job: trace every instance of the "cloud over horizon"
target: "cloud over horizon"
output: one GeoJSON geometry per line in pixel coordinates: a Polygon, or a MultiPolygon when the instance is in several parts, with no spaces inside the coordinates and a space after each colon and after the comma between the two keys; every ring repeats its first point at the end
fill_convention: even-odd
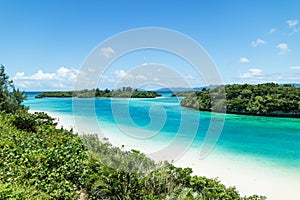
{"type": "Polygon", "coordinates": [[[72,90],[76,79],[79,72],[77,69],[62,67],[58,68],[54,73],[43,72],[43,70],[39,70],[35,73],[30,75],[26,75],[25,72],[17,72],[15,76],[14,75],[13,80],[16,86],[22,90],[33,90],[37,91],[40,90],[46,90],[44,89],[51,90],[59,89],[64,90],[72,90]]]}
{"type": "MultiPolygon", "coordinates": [[[[152,69],[150,66],[148,70],[128,71],[122,69],[116,70],[102,76],[99,80],[103,81],[99,88],[115,88],[125,84],[127,86],[139,87],[139,86],[146,82],[168,83],[167,85],[174,87],[184,87],[180,83],[184,80],[192,84],[193,87],[204,86],[205,82],[192,74],[185,74],[180,77],[174,73],[170,78],[170,71],[164,71],[162,72],[160,67],[156,67],[157,73],[153,73],[152,69]]],[[[74,90],[74,84],[76,83],[79,72],[79,70],[65,67],[61,67],[53,72],[47,72],[40,70],[32,74],[27,74],[24,72],[17,72],[13,78],[16,87],[22,90],[29,91],[42,91],[65,90],[74,90]]],[[[234,76],[235,83],[244,83],[257,84],[267,82],[290,83],[299,83],[300,77],[300,66],[298,65],[286,67],[295,72],[291,73],[274,73],[272,74],[264,73],[261,68],[253,67],[235,77],[234,76]]],[[[249,59],[245,57],[241,57],[239,61],[245,63],[249,62],[249,59]]],[[[97,87],[97,79],[96,81],[91,87],[97,87]]],[[[228,81],[223,83],[226,84],[230,83],[232,81],[228,81]]],[[[90,88],[90,87],[84,87],[83,89],[90,88]]],[[[90,79],[88,79],[88,83],[90,83],[90,79]]]]}
{"type": "Polygon", "coordinates": [[[239,77],[244,78],[261,78],[263,76],[262,69],[258,68],[250,68],[248,71],[248,72],[241,74],[241,76],[239,77]]]}
{"type": "MultiPolygon", "coordinates": [[[[287,84],[299,83],[300,77],[300,72],[290,73],[263,73],[263,70],[259,68],[252,68],[247,70],[247,72],[240,74],[240,78],[234,81],[234,83],[240,83],[259,84],[263,83],[272,82],[282,84],[289,83],[287,84]]],[[[290,69],[295,70],[300,70],[300,66],[291,66],[290,69]]]]}

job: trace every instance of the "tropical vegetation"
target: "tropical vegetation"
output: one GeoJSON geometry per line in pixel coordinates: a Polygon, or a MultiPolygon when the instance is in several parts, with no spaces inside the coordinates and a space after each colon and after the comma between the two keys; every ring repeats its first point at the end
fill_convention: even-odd
{"type": "Polygon", "coordinates": [[[186,97],[181,102],[182,106],[199,110],[216,111],[216,112],[225,110],[229,113],[245,114],[256,115],[273,116],[296,117],[300,117],[300,89],[289,84],[281,85],[274,83],[267,83],[263,84],[254,85],[244,84],[237,84],[217,87],[212,89],[204,89],[200,92],[186,93],[186,97]]]}
{"type": "MultiPolygon", "coordinates": [[[[56,128],[56,121],[45,113],[28,113],[26,106],[20,106],[22,102],[14,101],[16,110],[8,110],[1,106],[0,118],[0,199],[16,200],[69,199],[73,200],[82,199],[147,199],[151,200],[166,199],[183,199],[190,200],[195,199],[204,200],[208,199],[241,200],[261,200],[266,198],[255,195],[248,197],[242,197],[234,187],[227,187],[218,180],[192,175],[192,168],[178,168],[167,162],[156,163],[137,150],[125,151],[119,148],[114,147],[104,139],[99,139],[97,135],[93,134],[79,136],[71,130],[60,129],[56,128]]],[[[8,79],[3,70],[6,79],[2,83],[1,93],[6,94],[9,99],[1,99],[1,102],[10,101],[10,92],[8,96],[5,89],[8,79]]]]}
{"type": "Polygon", "coordinates": [[[22,105],[21,104],[26,97],[23,92],[22,92],[15,88],[12,80],[9,80],[9,76],[5,73],[5,68],[2,64],[0,67],[0,110],[4,111],[8,113],[14,113],[18,110],[26,110],[26,107],[22,105]]]}

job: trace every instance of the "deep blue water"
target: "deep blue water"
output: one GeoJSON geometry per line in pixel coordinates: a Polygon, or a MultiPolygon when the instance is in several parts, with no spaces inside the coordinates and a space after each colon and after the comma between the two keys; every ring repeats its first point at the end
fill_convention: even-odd
{"type": "MultiPolygon", "coordinates": [[[[181,98],[171,97],[169,93],[164,93],[162,98],[148,99],[113,99],[105,98],[91,99],[51,98],[35,99],[34,97],[37,93],[27,93],[28,97],[25,103],[31,109],[58,113],[59,114],[70,115],[74,114],[74,104],[77,109],[75,114],[79,116],[91,117],[91,111],[95,110],[97,120],[102,123],[116,124],[148,130],[161,133],[165,139],[176,137],[180,137],[184,140],[190,138],[192,133],[196,131],[197,133],[192,146],[196,148],[200,146],[206,134],[212,118],[222,118],[222,114],[214,114],[207,112],[200,112],[180,107],[179,102],[181,98]]],[[[289,167],[300,170],[300,119],[263,117],[238,115],[227,114],[225,117],[225,122],[219,139],[215,148],[220,153],[225,152],[248,157],[270,163],[274,165],[289,167]]],[[[163,137],[154,136],[152,139],[155,141],[156,137],[160,139],[163,137]]]]}

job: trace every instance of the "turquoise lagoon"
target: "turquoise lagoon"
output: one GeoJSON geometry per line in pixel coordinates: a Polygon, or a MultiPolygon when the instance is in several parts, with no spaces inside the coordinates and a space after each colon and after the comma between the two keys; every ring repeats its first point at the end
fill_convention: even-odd
{"type": "MultiPolygon", "coordinates": [[[[35,99],[34,96],[39,93],[27,93],[28,99],[24,102],[32,110],[43,111],[59,118],[66,124],[63,120],[67,120],[75,126],[82,126],[81,131],[104,134],[100,137],[107,137],[112,144],[118,146],[124,145],[128,147],[138,149],[155,159],[174,161],[175,165],[182,167],[192,167],[194,172],[199,175],[204,175],[212,178],[217,177],[226,185],[236,185],[241,194],[258,194],[267,196],[270,200],[293,199],[298,199],[298,194],[300,190],[300,119],[250,116],[227,114],[219,114],[207,112],[200,112],[181,107],[177,97],[170,97],[170,93],[165,93],[162,97],[153,99],[136,99],[82,98],[78,99],[66,98],[49,98],[35,99]],[[213,119],[222,122],[223,117],[225,119],[220,136],[207,157],[200,159],[200,152],[205,137],[213,119]]],[[[214,130],[219,131],[212,125],[210,134],[214,135],[214,130]]]]}
{"type": "MultiPolygon", "coordinates": [[[[190,148],[200,148],[209,126],[212,115],[220,115],[207,112],[200,112],[180,107],[179,102],[181,100],[175,97],[171,97],[166,93],[161,98],[149,99],[121,99],[113,100],[106,98],[100,98],[94,99],[88,98],[76,99],[76,115],[86,119],[87,123],[91,117],[95,118],[101,127],[123,127],[127,130],[144,132],[142,130],[147,129],[147,134],[152,131],[154,134],[139,140],[149,140],[149,142],[155,144],[171,141],[176,137],[181,137],[180,141],[189,140],[193,137],[193,142],[190,148]],[[130,120],[129,120],[126,112],[122,113],[122,108],[129,110],[130,120]],[[186,124],[184,128],[180,127],[183,117],[186,124]],[[91,115],[92,109],[95,109],[95,116],[91,115]],[[155,123],[155,121],[164,121],[164,124],[160,123],[155,123]],[[195,137],[191,135],[196,131],[195,137]],[[114,113],[113,109],[118,111],[114,113]]],[[[300,119],[250,116],[227,114],[225,117],[225,122],[220,136],[213,150],[214,152],[235,154],[254,159],[274,166],[283,167],[287,167],[300,172],[300,119]]],[[[36,92],[27,93],[28,99],[24,102],[32,110],[44,111],[58,115],[73,116],[73,104],[72,98],[49,98],[35,99],[36,92]]],[[[132,133],[134,138],[140,133],[132,133]]],[[[104,136],[109,137],[109,135],[104,136]]]]}

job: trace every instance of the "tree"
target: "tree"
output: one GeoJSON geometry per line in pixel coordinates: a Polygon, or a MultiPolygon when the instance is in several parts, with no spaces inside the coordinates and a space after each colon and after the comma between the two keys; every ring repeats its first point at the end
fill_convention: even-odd
{"type": "Polygon", "coordinates": [[[25,94],[18,89],[15,89],[13,82],[5,72],[5,68],[2,64],[0,67],[0,111],[4,111],[7,113],[14,113],[19,110],[28,110],[26,109],[28,108],[21,104],[24,100],[26,98],[25,94]]]}
{"type": "Polygon", "coordinates": [[[96,98],[97,97],[101,96],[101,92],[100,92],[99,88],[97,88],[95,94],[96,98]]]}

